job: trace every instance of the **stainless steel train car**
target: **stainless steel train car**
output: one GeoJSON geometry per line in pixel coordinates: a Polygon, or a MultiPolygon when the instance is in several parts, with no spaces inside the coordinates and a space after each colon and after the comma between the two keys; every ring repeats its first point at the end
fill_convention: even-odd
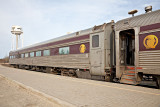
{"type": "Polygon", "coordinates": [[[148,11],[144,14],[136,16],[121,20],[115,23],[113,21],[84,30],[83,30],[70,34],[54,39],[37,44],[13,51],[9,52],[10,58],[9,63],[15,67],[46,72],[53,73],[61,75],[75,76],[81,78],[94,79],[98,80],[113,81],[119,81],[120,83],[135,84],[133,85],[140,84],[141,81],[146,80],[156,81],[159,88],[160,86],[160,31],[160,10],[154,11],[148,11]]]}

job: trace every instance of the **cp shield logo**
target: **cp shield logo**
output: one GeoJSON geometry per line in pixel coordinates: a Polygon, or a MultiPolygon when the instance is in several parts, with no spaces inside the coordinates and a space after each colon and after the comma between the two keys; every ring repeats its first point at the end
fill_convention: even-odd
{"type": "Polygon", "coordinates": [[[150,49],[153,48],[153,49],[157,46],[158,42],[158,40],[157,36],[153,35],[149,35],[145,37],[143,41],[143,43],[146,48],[146,49],[150,49]]]}
{"type": "Polygon", "coordinates": [[[79,49],[80,51],[80,53],[84,53],[86,50],[86,46],[83,44],[81,44],[79,49]]]}

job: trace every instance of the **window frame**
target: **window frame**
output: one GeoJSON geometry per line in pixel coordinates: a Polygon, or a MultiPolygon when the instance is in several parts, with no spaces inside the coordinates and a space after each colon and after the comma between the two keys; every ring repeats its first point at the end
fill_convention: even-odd
{"type": "Polygon", "coordinates": [[[100,40],[100,36],[97,34],[97,35],[94,35],[92,36],[92,48],[97,48],[100,47],[100,43],[99,40],[100,40]],[[98,36],[98,40],[95,42],[96,39],[97,39],[97,38],[94,37],[98,36]],[[94,45],[93,42],[95,42],[94,45]],[[98,42],[97,44],[96,42],[98,42]],[[95,39],[94,39],[95,38],[95,39]]]}
{"type": "Polygon", "coordinates": [[[70,47],[68,46],[63,47],[59,48],[59,55],[66,55],[70,54],[70,47]],[[61,51],[63,51],[64,50],[63,54],[61,51]],[[66,52],[67,51],[69,52],[66,52]]]}
{"type": "Polygon", "coordinates": [[[27,58],[29,57],[29,53],[25,53],[24,57],[27,58]],[[26,55],[27,55],[27,56],[26,57],[26,55]]]}
{"type": "Polygon", "coordinates": [[[10,55],[10,59],[12,59],[12,55],[10,55]]]}
{"type": "Polygon", "coordinates": [[[43,56],[50,56],[50,49],[45,49],[47,50],[43,50],[43,56]],[[45,52],[47,52],[48,51],[47,55],[45,52]]]}
{"type": "Polygon", "coordinates": [[[42,51],[36,51],[36,57],[38,57],[42,56],[42,51]],[[38,53],[40,54],[37,54],[38,53]]]}
{"type": "Polygon", "coordinates": [[[21,59],[22,58],[24,58],[24,53],[22,53],[21,55],[21,59]],[[23,56],[23,57],[22,57],[22,56],[23,56]]]}
{"type": "Polygon", "coordinates": [[[34,52],[30,52],[30,57],[35,57],[34,54],[34,52]],[[32,54],[33,54],[33,55],[32,56],[32,54]]]}

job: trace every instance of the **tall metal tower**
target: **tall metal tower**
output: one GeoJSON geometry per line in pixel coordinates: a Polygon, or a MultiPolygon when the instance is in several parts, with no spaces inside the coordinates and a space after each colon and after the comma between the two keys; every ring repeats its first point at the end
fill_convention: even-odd
{"type": "MultiPolygon", "coordinates": [[[[12,28],[11,33],[15,35],[16,35],[16,50],[19,48],[19,44],[18,46],[19,42],[20,36],[23,32],[21,27],[19,26],[12,26],[12,28]]],[[[14,50],[14,36],[12,39],[12,50],[14,50]]],[[[22,36],[21,41],[22,44],[21,44],[23,48],[23,38],[22,36]]]]}

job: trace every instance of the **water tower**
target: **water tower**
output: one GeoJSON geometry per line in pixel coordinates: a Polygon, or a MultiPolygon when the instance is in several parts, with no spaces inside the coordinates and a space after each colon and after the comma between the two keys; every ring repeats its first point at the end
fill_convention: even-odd
{"type": "MultiPolygon", "coordinates": [[[[18,46],[19,42],[20,36],[23,32],[21,27],[19,26],[12,26],[12,28],[11,33],[15,35],[16,35],[16,49],[17,51],[19,44],[18,46]],[[18,40],[18,38],[19,38],[19,39],[18,40]]],[[[12,44],[12,50],[14,50],[14,39],[13,37],[12,44]]],[[[23,46],[23,38],[21,38],[22,48],[23,46]]]]}

